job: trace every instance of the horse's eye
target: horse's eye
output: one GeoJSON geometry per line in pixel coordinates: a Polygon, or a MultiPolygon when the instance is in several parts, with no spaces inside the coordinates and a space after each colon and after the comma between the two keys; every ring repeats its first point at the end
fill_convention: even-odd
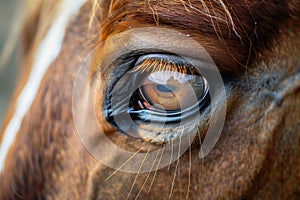
{"type": "Polygon", "coordinates": [[[145,76],[142,82],[138,92],[141,98],[140,105],[143,108],[159,112],[175,112],[184,111],[190,107],[195,106],[194,104],[199,102],[193,102],[191,96],[196,95],[197,99],[201,100],[206,93],[207,84],[205,80],[201,75],[195,74],[189,74],[185,72],[179,72],[174,69],[170,69],[166,71],[157,71],[151,72],[145,76]]]}
{"type": "MultiPolygon", "coordinates": [[[[199,70],[184,59],[178,56],[173,55],[151,54],[139,58],[133,68],[124,74],[114,85],[111,91],[107,93],[105,107],[107,120],[118,127],[121,131],[126,133],[131,132],[141,132],[142,127],[147,126],[147,131],[157,131],[157,126],[163,127],[167,124],[173,127],[178,127],[183,120],[189,121],[206,105],[208,98],[208,83],[199,70]]],[[[160,133],[165,131],[159,130],[160,133]]]]}

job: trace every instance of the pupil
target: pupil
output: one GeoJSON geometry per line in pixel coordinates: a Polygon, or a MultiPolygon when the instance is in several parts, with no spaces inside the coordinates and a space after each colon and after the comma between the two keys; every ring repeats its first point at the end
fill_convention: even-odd
{"type": "Polygon", "coordinates": [[[168,93],[174,91],[174,87],[172,90],[172,87],[167,85],[158,84],[157,87],[158,90],[162,92],[168,93]]]}

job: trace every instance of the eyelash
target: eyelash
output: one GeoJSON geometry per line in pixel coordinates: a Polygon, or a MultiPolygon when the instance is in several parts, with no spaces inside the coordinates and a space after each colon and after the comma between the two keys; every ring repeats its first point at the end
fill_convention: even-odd
{"type": "MultiPolygon", "coordinates": [[[[174,71],[187,74],[187,73],[191,74],[195,74],[198,73],[194,69],[192,65],[189,65],[189,66],[185,63],[181,62],[177,63],[176,64],[167,60],[166,59],[164,63],[164,58],[158,54],[152,54],[157,56],[156,58],[152,57],[146,57],[148,58],[144,60],[142,59],[146,56],[141,56],[137,62],[135,68],[130,71],[133,72],[146,72],[165,71],[174,71]],[[158,60],[158,58],[163,58],[160,60],[158,60]]],[[[176,56],[171,56],[174,57],[176,56]]]]}

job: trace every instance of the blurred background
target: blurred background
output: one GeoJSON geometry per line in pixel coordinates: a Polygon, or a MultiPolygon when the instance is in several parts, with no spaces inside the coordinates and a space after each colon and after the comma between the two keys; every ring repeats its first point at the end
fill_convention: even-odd
{"type": "MultiPolygon", "coordinates": [[[[17,61],[15,58],[15,52],[14,54],[7,64],[5,65],[3,69],[0,66],[0,128],[2,125],[3,117],[6,111],[15,87],[18,74],[17,61]]],[[[0,52],[2,52],[5,43],[14,25],[14,19],[16,15],[18,8],[18,3],[21,0],[0,0],[0,52]]]]}

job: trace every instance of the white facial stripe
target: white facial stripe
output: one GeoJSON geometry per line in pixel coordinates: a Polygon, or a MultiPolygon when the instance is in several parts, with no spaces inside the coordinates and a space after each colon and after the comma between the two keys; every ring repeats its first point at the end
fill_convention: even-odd
{"type": "Polygon", "coordinates": [[[4,167],[4,163],[8,152],[20,127],[22,121],[26,113],[29,109],[36,95],[40,85],[42,79],[48,67],[56,58],[61,50],[63,39],[65,34],[65,30],[68,23],[69,18],[74,14],[82,7],[86,0],[64,0],[61,5],[60,12],[40,46],[37,52],[30,76],[26,85],[18,98],[17,102],[17,106],[14,114],[4,133],[3,139],[0,148],[0,173],[4,167]]]}

